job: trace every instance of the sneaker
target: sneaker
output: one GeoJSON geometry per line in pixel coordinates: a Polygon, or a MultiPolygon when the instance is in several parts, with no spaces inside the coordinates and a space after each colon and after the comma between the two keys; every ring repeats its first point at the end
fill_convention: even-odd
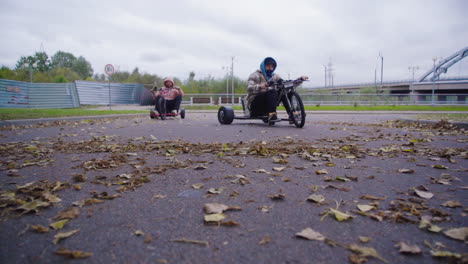
{"type": "Polygon", "coordinates": [[[277,114],[276,112],[272,112],[268,114],[268,121],[277,120],[277,114]]]}

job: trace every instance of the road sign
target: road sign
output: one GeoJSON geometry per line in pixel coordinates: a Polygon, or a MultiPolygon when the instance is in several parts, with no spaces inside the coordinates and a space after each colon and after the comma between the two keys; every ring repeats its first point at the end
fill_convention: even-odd
{"type": "Polygon", "coordinates": [[[114,74],[114,68],[112,64],[107,64],[105,67],[105,72],[107,75],[111,75],[114,74]]]}

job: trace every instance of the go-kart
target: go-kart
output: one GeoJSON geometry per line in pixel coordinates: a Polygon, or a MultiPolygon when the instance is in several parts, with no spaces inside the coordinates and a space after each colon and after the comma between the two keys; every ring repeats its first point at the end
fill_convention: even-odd
{"type": "Polygon", "coordinates": [[[306,115],[301,97],[299,95],[295,90],[295,87],[303,81],[301,78],[294,80],[281,80],[277,82],[268,83],[268,89],[276,89],[278,93],[278,99],[277,106],[283,101],[289,105],[285,106],[287,112],[288,118],[278,118],[273,120],[269,120],[268,116],[255,116],[248,114],[243,97],[241,101],[244,114],[243,116],[236,116],[232,107],[225,106],[221,106],[218,111],[218,121],[222,124],[226,125],[232,123],[234,119],[243,120],[247,120],[258,119],[269,125],[273,125],[277,122],[285,121],[289,121],[290,124],[294,124],[298,128],[302,128],[305,123],[305,119],[306,115]]]}
{"type": "Polygon", "coordinates": [[[172,112],[166,113],[158,113],[158,112],[154,110],[150,110],[150,117],[151,119],[155,119],[159,118],[163,120],[164,120],[168,117],[173,117],[180,116],[182,120],[183,119],[185,118],[185,109],[183,108],[181,108],[179,112],[173,113],[172,112]]]}

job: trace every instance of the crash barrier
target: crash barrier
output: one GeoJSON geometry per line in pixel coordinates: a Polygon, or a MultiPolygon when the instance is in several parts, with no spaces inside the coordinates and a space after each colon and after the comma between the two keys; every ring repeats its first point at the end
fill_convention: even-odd
{"type": "Polygon", "coordinates": [[[140,103],[142,96],[146,90],[141,84],[133,83],[110,83],[106,82],[84,81],[75,81],[77,91],[79,96],[80,104],[91,105],[98,105],[121,104],[131,104],[140,103]]]}
{"type": "Polygon", "coordinates": [[[0,79],[0,108],[70,108],[79,107],[80,104],[77,93],[75,83],[31,83],[0,79]]]}

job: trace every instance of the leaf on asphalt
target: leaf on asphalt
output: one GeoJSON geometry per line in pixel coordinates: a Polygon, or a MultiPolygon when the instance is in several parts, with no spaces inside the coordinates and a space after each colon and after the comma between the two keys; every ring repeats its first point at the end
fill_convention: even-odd
{"type": "Polygon", "coordinates": [[[93,255],[92,253],[78,250],[70,250],[63,248],[61,248],[54,252],[57,255],[62,256],[73,259],[80,259],[87,258],[93,255]]]}
{"type": "Polygon", "coordinates": [[[135,232],[134,230],[134,235],[137,236],[142,236],[146,234],[141,230],[136,230],[135,232]]]}
{"type": "Polygon", "coordinates": [[[308,227],[300,232],[296,233],[296,236],[302,238],[309,240],[325,241],[323,240],[325,240],[325,236],[324,236],[318,232],[314,231],[312,228],[308,227]]]}
{"type": "Polygon", "coordinates": [[[420,198],[431,199],[434,195],[435,194],[428,192],[422,191],[415,189],[414,190],[417,196],[422,197],[420,198]]]}
{"type": "Polygon", "coordinates": [[[328,171],[326,169],[320,169],[322,170],[317,170],[314,172],[318,175],[321,175],[328,174],[328,171]]]}
{"type": "Polygon", "coordinates": [[[268,197],[272,199],[273,200],[284,200],[286,197],[286,195],[280,192],[280,193],[268,195],[268,197]]]}
{"type": "Polygon", "coordinates": [[[336,220],[342,222],[340,221],[345,221],[353,218],[353,216],[342,212],[338,210],[331,208],[330,209],[330,213],[334,215],[336,220]]]}
{"type": "Polygon", "coordinates": [[[441,231],[443,229],[438,226],[433,224],[432,224],[430,220],[429,221],[430,217],[423,216],[420,221],[419,226],[420,229],[424,229],[429,231],[432,232],[437,233],[441,231]]]}
{"type": "Polygon", "coordinates": [[[432,257],[445,258],[451,258],[460,259],[462,258],[461,254],[451,252],[447,251],[435,250],[431,250],[430,252],[432,257]]]}
{"type": "Polygon", "coordinates": [[[370,237],[360,236],[359,237],[360,242],[364,243],[368,243],[371,239],[370,237]]]}
{"type": "Polygon", "coordinates": [[[96,193],[97,192],[92,192],[92,194],[94,198],[101,199],[112,200],[116,198],[121,197],[121,195],[119,194],[110,195],[106,192],[96,193]]]}
{"type": "Polygon", "coordinates": [[[267,213],[268,213],[271,208],[273,208],[273,206],[269,206],[263,205],[265,206],[261,206],[258,208],[262,211],[260,212],[267,213]]]}
{"type": "Polygon", "coordinates": [[[336,176],[335,179],[336,180],[344,182],[349,182],[352,180],[338,176],[336,176]]]}
{"type": "Polygon", "coordinates": [[[44,198],[45,199],[49,202],[53,203],[57,203],[63,201],[60,198],[55,195],[54,195],[49,192],[45,192],[43,193],[42,194],[42,195],[44,198]]]}
{"type": "Polygon", "coordinates": [[[309,201],[311,201],[317,203],[321,203],[326,200],[325,199],[323,195],[314,194],[310,195],[307,199],[309,201]]]}
{"type": "Polygon", "coordinates": [[[161,194],[156,194],[152,196],[152,200],[162,199],[167,197],[167,195],[161,194]]]}
{"type": "Polygon", "coordinates": [[[218,188],[210,188],[207,192],[211,194],[218,194],[222,193],[225,189],[225,187],[222,187],[218,188]]]}
{"type": "Polygon", "coordinates": [[[396,244],[395,247],[399,248],[399,252],[401,253],[410,254],[421,254],[422,252],[420,248],[416,245],[409,245],[404,242],[400,242],[396,244]]]}
{"type": "Polygon", "coordinates": [[[68,219],[72,219],[76,218],[79,214],[79,209],[75,207],[70,207],[58,213],[53,219],[59,219],[57,220],[68,219]]]}
{"type": "Polygon", "coordinates": [[[230,182],[234,184],[240,183],[238,184],[245,185],[250,183],[250,182],[249,178],[248,178],[243,175],[236,175],[237,179],[236,179],[230,182]]]}
{"type": "Polygon", "coordinates": [[[262,240],[260,240],[258,244],[260,245],[264,245],[271,242],[271,240],[270,236],[267,235],[263,237],[262,240]]]}
{"type": "Polygon", "coordinates": [[[379,197],[371,195],[364,195],[360,197],[361,199],[370,200],[384,200],[387,198],[383,197],[379,197]]]}
{"type": "Polygon", "coordinates": [[[456,201],[451,200],[447,201],[441,205],[446,207],[453,208],[462,207],[462,204],[461,203],[457,201],[456,201]]]}
{"type": "Polygon", "coordinates": [[[41,225],[31,225],[31,229],[36,232],[39,233],[45,233],[49,232],[49,228],[41,225]]]}
{"type": "Polygon", "coordinates": [[[453,239],[464,241],[467,241],[468,239],[468,227],[464,227],[460,228],[455,228],[444,231],[443,233],[447,236],[453,239]]]}
{"type": "Polygon", "coordinates": [[[86,182],[87,179],[85,175],[81,174],[75,174],[72,176],[72,180],[75,182],[86,182]]]}
{"type": "Polygon", "coordinates": [[[171,240],[171,242],[182,243],[196,244],[199,245],[207,246],[210,244],[207,241],[195,240],[183,238],[179,238],[181,239],[177,239],[171,240]]]}
{"type": "Polygon", "coordinates": [[[269,172],[264,169],[256,169],[252,170],[252,172],[259,173],[271,174],[271,172],[269,172]]]}
{"type": "Polygon", "coordinates": [[[53,243],[56,244],[61,240],[69,237],[77,233],[81,229],[78,229],[67,232],[63,232],[57,233],[54,237],[53,243]]]}
{"type": "Polygon", "coordinates": [[[231,220],[227,221],[223,221],[219,223],[220,225],[225,226],[231,227],[240,226],[240,222],[239,224],[238,222],[231,220]]]}
{"type": "Polygon", "coordinates": [[[275,171],[280,172],[286,169],[286,167],[273,167],[272,170],[275,171]]]}
{"type": "Polygon", "coordinates": [[[81,207],[86,206],[94,205],[95,204],[104,203],[104,201],[99,199],[93,198],[89,198],[87,199],[78,201],[71,203],[75,206],[81,207]]]}
{"type": "Polygon", "coordinates": [[[226,217],[224,214],[220,213],[215,213],[213,214],[208,214],[204,216],[204,221],[208,223],[219,222],[227,218],[226,217]]]}
{"type": "Polygon", "coordinates": [[[287,159],[283,158],[273,157],[272,160],[273,158],[273,163],[282,164],[287,164],[289,161],[287,159]]]}
{"type": "Polygon", "coordinates": [[[407,173],[408,174],[413,173],[416,171],[412,169],[398,169],[398,172],[403,173],[407,173]]]}
{"type": "Polygon", "coordinates": [[[388,261],[381,257],[375,249],[371,247],[368,247],[360,246],[356,244],[352,244],[347,247],[348,249],[362,257],[373,257],[382,261],[386,263],[388,263],[388,261]]]}
{"type": "Polygon", "coordinates": [[[431,166],[436,169],[448,169],[448,167],[438,164],[436,165],[431,166]]]}
{"type": "Polygon", "coordinates": [[[238,206],[228,206],[223,204],[217,203],[206,203],[203,208],[206,214],[220,214],[224,212],[224,211],[233,210],[242,210],[242,208],[238,206]]]}
{"type": "Polygon", "coordinates": [[[208,168],[209,167],[207,167],[203,165],[198,165],[194,167],[194,170],[204,170],[208,168]]]}
{"type": "Polygon", "coordinates": [[[70,220],[68,219],[62,219],[64,220],[60,220],[56,222],[50,224],[50,228],[51,227],[55,230],[59,230],[63,228],[65,224],[70,220]]]}
{"type": "Polygon", "coordinates": [[[16,209],[17,210],[21,210],[25,211],[23,212],[24,214],[33,211],[37,213],[39,210],[39,208],[47,207],[51,205],[49,202],[46,202],[38,200],[33,200],[33,201],[26,203],[16,209]]]}
{"type": "Polygon", "coordinates": [[[365,212],[371,211],[371,210],[375,209],[375,207],[370,205],[368,205],[358,204],[357,207],[360,211],[365,212]]]}
{"type": "Polygon", "coordinates": [[[367,262],[369,260],[366,258],[355,254],[351,254],[348,259],[349,259],[350,263],[355,264],[362,264],[367,262]]]}
{"type": "Polygon", "coordinates": [[[197,184],[192,184],[192,188],[194,189],[198,189],[197,190],[202,188],[204,185],[203,183],[195,183],[197,184]]]}

